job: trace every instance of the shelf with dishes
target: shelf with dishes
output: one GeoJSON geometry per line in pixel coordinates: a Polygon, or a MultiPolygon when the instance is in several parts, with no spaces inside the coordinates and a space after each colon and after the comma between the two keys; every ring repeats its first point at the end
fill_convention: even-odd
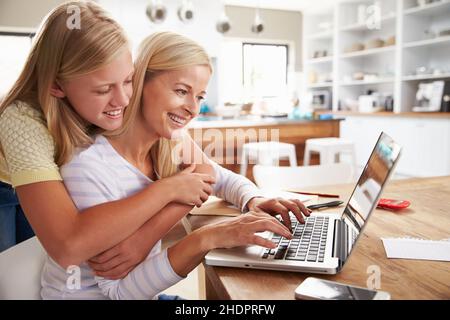
{"type": "Polygon", "coordinates": [[[385,78],[377,78],[370,80],[358,80],[344,81],[339,85],[343,86],[353,86],[370,85],[381,84],[392,83],[396,80],[392,77],[389,77],[385,78]]]}
{"type": "Polygon", "coordinates": [[[352,52],[342,53],[341,58],[345,59],[359,57],[371,55],[386,53],[393,52],[396,46],[392,45],[391,46],[376,48],[361,50],[356,51],[352,52]]]}
{"type": "MultiPolygon", "coordinates": [[[[378,26],[372,27],[371,26],[371,25],[366,22],[356,22],[358,23],[351,24],[340,28],[340,31],[345,32],[360,32],[373,31],[377,31],[379,30],[378,26]]],[[[395,12],[390,12],[390,13],[380,18],[379,22],[381,25],[386,24],[391,24],[395,23],[395,20],[397,16],[395,12]]]]}
{"type": "MultiPolygon", "coordinates": [[[[440,36],[435,38],[422,40],[405,43],[403,45],[404,48],[414,48],[426,46],[435,46],[446,45],[450,44],[450,35],[445,35],[447,36],[440,36]]],[[[450,29],[449,32],[450,34],[450,29]]]]}
{"type": "Polygon", "coordinates": [[[308,90],[309,89],[322,88],[331,88],[333,86],[333,82],[321,82],[319,83],[312,83],[307,85],[308,90]]]}
{"type": "Polygon", "coordinates": [[[321,31],[317,33],[306,36],[306,39],[309,40],[331,40],[333,37],[333,30],[327,30],[325,31],[321,31]]]}
{"type": "Polygon", "coordinates": [[[435,74],[429,74],[411,75],[403,76],[402,80],[405,81],[412,81],[427,80],[446,79],[450,78],[450,71],[449,73],[435,74]]]}
{"type": "Polygon", "coordinates": [[[415,105],[415,100],[420,84],[427,83],[450,82],[450,0],[338,0],[334,6],[334,13],[329,16],[329,23],[333,25],[334,34],[326,40],[312,40],[308,33],[314,35],[324,33],[317,25],[325,20],[319,20],[305,12],[304,17],[311,29],[304,31],[304,43],[307,48],[304,55],[305,75],[305,88],[311,91],[329,90],[334,110],[346,109],[358,111],[360,107],[368,110],[371,101],[376,103],[379,97],[386,98],[386,109],[391,109],[396,113],[411,112],[415,105]],[[320,74],[332,73],[334,81],[327,84],[320,74]],[[315,51],[326,50],[329,57],[314,57],[315,51]],[[378,27],[373,29],[370,27],[376,14],[380,17],[378,27]],[[318,73],[315,82],[309,80],[312,71],[318,73]]]}
{"type": "Polygon", "coordinates": [[[331,56],[324,56],[326,57],[314,58],[310,59],[306,61],[307,64],[311,64],[326,63],[331,63],[333,61],[333,57],[331,56]]]}
{"type": "Polygon", "coordinates": [[[421,5],[416,5],[412,7],[408,8],[405,9],[403,13],[406,16],[429,16],[442,13],[444,11],[450,12],[450,1],[448,0],[441,0],[439,1],[434,1],[429,3],[425,3],[421,5]]]}

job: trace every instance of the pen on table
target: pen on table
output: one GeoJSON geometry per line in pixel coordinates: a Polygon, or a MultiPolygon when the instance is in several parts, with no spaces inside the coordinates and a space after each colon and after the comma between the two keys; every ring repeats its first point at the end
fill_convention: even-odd
{"type": "Polygon", "coordinates": [[[329,198],[338,198],[341,196],[333,194],[328,194],[318,193],[308,192],[298,191],[290,190],[289,192],[301,194],[308,195],[316,195],[320,197],[329,198]]]}

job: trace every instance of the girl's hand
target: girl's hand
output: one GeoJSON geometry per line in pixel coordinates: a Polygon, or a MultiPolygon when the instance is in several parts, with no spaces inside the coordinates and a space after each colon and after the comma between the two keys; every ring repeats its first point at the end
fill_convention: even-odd
{"type": "Polygon", "coordinates": [[[304,223],[304,219],[303,215],[310,216],[311,210],[307,209],[301,201],[297,199],[290,199],[290,200],[279,198],[274,198],[270,199],[257,197],[250,200],[247,205],[249,210],[257,212],[264,212],[269,214],[273,216],[281,215],[283,223],[287,228],[291,229],[291,220],[289,216],[289,210],[295,215],[297,219],[300,223],[304,223]]]}
{"type": "Polygon", "coordinates": [[[208,198],[212,194],[213,190],[211,185],[215,183],[215,177],[209,174],[199,173],[195,173],[196,165],[192,164],[176,175],[160,180],[171,185],[171,189],[175,191],[175,196],[174,201],[184,204],[200,207],[208,198]]]}
{"type": "Polygon", "coordinates": [[[121,279],[127,276],[129,272],[145,259],[148,254],[148,250],[139,247],[139,243],[143,243],[138,232],[136,232],[128,238],[110,249],[94,257],[88,261],[88,265],[92,268],[96,276],[98,276],[113,280],[121,279]]]}
{"type": "Polygon", "coordinates": [[[265,213],[259,212],[250,212],[234,218],[228,219],[222,222],[215,224],[206,226],[198,230],[199,232],[203,232],[206,238],[202,238],[209,244],[209,250],[217,248],[229,248],[248,245],[257,245],[272,249],[277,246],[270,240],[255,234],[261,232],[270,231],[280,235],[289,239],[291,239],[292,235],[286,227],[275,218],[265,213]]]}

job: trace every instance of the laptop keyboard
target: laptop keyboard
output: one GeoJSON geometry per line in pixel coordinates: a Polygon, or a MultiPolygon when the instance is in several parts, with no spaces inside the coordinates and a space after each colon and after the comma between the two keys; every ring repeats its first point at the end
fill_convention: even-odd
{"type": "Polygon", "coordinates": [[[261,257],[264,259],[278,259],[314,262],[323,262],[325,252],[329,219],[328,217],[307,217],[304,224],[299,223],[295,217],[291,215],[291,225],[293,232],[293,236],[292,240],[289,240],[276,234],[275,233],[271,239],[278,247],[274,249],[266,249],[261,257]]]}

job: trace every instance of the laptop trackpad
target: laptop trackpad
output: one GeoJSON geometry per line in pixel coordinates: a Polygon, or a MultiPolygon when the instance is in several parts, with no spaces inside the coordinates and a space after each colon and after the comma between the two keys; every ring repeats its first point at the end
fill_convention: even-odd
{"type": "Polygon", "coordinates": [[[227,249],[216,249],[207,254],[209,258],[215,257],[219,257],[223,259],[227,259],[228,258],[234,260],[238,258],[242,258],[248,260],[254,258],[260,258],[265,248],[258,246],[254,245],[252,246],[246,246],[227,249]]]}

